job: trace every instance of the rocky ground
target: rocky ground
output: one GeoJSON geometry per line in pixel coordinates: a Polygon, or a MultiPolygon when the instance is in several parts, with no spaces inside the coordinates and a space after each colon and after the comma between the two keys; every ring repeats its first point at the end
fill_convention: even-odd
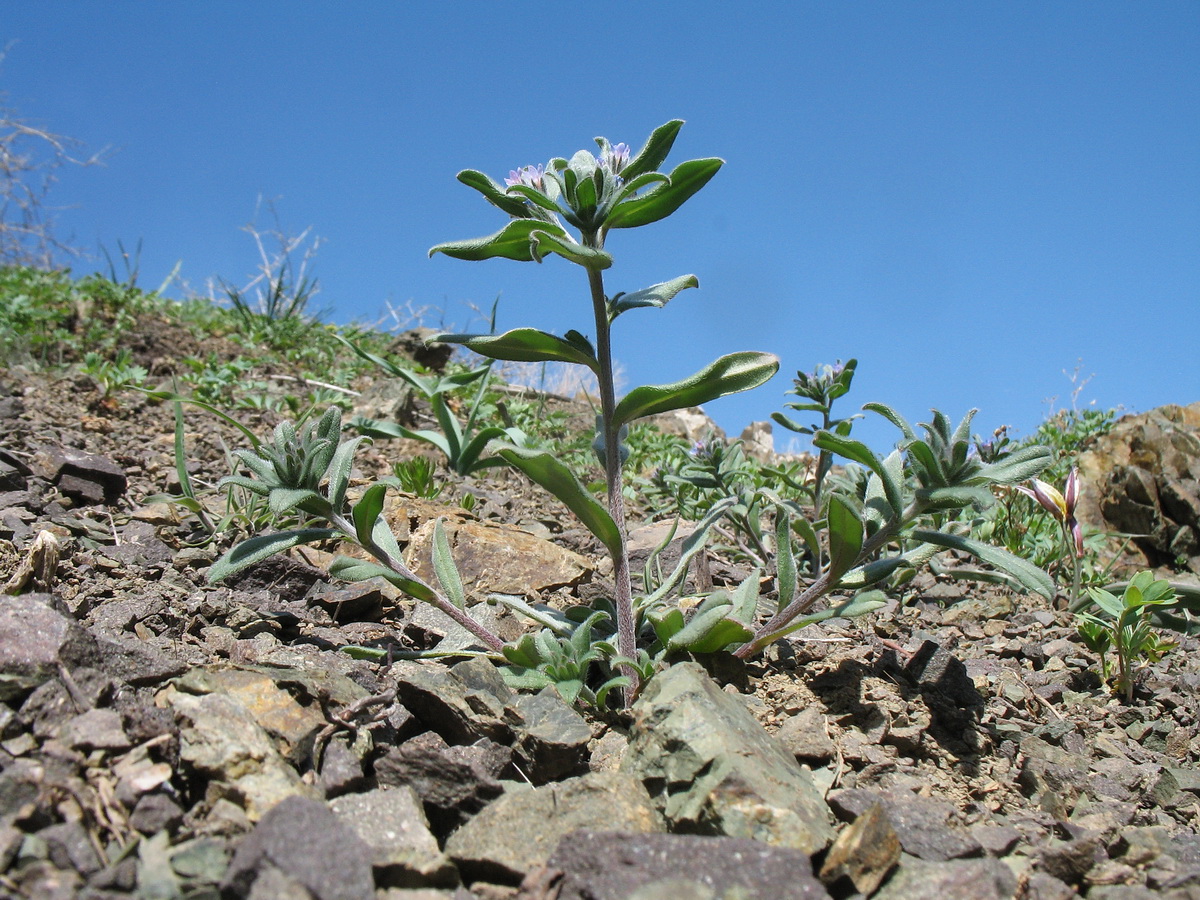
{"type": "MultiPolygon", "coordinates": [[[[864,619],[813,626],[749,665],[682,663],[653,679],[628,715],[581,716],[551,693],[515,695],[488,661],[358,661],[340,647],[426,648],[446,632],[443,622],[382,586],[332,583],[315,549],[263,563],[232,584],[209,585],[205,570],[228,543],[200,545],[194,516],[145,498],[177,487],[172,409],[129,394],[103,399],[87,377],[12,370],[0,378],[0,585],[13,579],[0,607],[0,896],[19,898],[412,898],[882,898],[1200,898],[1200,756],[1197,639],[1190,638],[1143,674],[1132,705],[1112,697],[1059,604],[923,575],[914,596],[864,619]]],[[[515,476],[498,471],[483,482],[454,482],[480,496],[474,512],[399,496],[388,515],[419,566],[433,516],[445,515],[472,596],[494,591],[567,602],[603,592],[605,568],[589,538],[515,476]]],[[[194,409],[185,418],[194,479],[204,489],[228,472],[224,447],[240,446],[237,433],[194,409]]],[[[361,455],[364,475],[383,471],[396,447],[380,444],[361,455]]],[[[246,423],[265,435],[276,419],[248,413],[246,423]]],[[[520,624],[501,616],[496,627],[513,636],[520,624]]]]}

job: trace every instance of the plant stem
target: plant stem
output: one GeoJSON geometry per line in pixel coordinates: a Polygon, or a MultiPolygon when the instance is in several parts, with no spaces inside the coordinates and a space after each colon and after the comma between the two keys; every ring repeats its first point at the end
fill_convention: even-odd
{"type": "MultiPolygon", "coordinates": [[[[504,641],[429,585],[425,585],[433,595],[433,599],[426,601],[445,614],[480,640],[493,652],[500,652],[505,645],[504,641]]],[[[421,584],[425,584],[415,573],[372,540],[361,546],[383,565],[403,578],[421,584]]],[[[355,526],[341,514],[328,515],[329,522],[354,543],[359,543],[355,526]]]]}
{"type": "MultiPolygon", "coordinates": [[[[615,398],[608,309],[601,271],[589,268],[588,272],[596,329],[596,349],[599,366],[598,381],[601,404],[601,428],[604,451],[605,477],[609,512],[618,529],[620,540],[620,552],[612,554],[615,589],[614,603],[617,611],[618,654],[630,659],[636,658],[636,638],[633,619],[632,594],[627,551],[627,537],[618,428],[614,426],[615,398]]],[[[629,676],[633,683],[622,691],[626,707],[632,700],[638,686],[638,676],[631,667],[623,667],[623,673],[629,676]]]]}

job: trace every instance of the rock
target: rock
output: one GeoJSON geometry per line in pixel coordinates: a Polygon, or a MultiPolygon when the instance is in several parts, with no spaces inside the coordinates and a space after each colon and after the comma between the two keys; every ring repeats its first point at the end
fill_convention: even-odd
{"type": "Polygon", "coordinates": [[[35,455],[32,467],[36,473],[56,485],[62,493],[86,504],[113,503],[126,492],[127,478],[124,470],[106,457],[87,453],[71,448],[57,448],[43,451],[35,455]]]}
{"type": "MultiPolygon", "coordinates": [[[[575,584],[585,579],[593,569],[584,557],[514,527],[482,522],[446,520],[444,526],[454,559],[468,596],[501,593],[525,596],[575,584]]],[[[407,565],[429,583],[436,583],[432,562],[432,543],[436,520],[423,522],[413,533],[405,553],[407,565]]]]}
{"type": "Polygon", "coordinates": [[[955,806],[949,801],[915,795],[905,791],[891,791],[882,793],[861,789],[842,789],[830,793],[828,799],[830,806],[842,816],[851,815],[862,817],[876,805],[881,806],[884,814],[895,832],[905,853],[929,861],[940,861],[980,855],[983,849],[970,833],[950,825],[956,814],[955,806]]]}
{"type": "Polygon", "coordinates": [[[63,742],[70,746],[82,749],[124,750],[130,748],[131,743],[123,728],[120,714],[112,709],[93,709],[69,719],[61,728],[61,735],[63,742]]]}
{"type": "Polygon", "coordinates": [[[38,836],[45,842],[50,859],[61,869],[73,869],[85,877],[102,869],[102,863],[93,845],[87,830],[81,821],[71,821],[43,828],[38,832],[38,836]]]}
{"type": "Polygon", "coordinates": [[[452,886],[458,882],[457,870],[440,850],[437,841],[430,831],[418,797],[410,787],[403,787],[342,796],[329,803],[336,816],[359,836],[370,849],[377,885],[398,887],[452,886]]]}
{"type": "Polygon", "coordinates": [[[20,697],[57,674],[57,669],[64,656],[76,655],[95,643],[93,638],[69,618],[55,608],[53,597],[45,594],[28,594],[20,596],[0,598],[0,700],[9,701],[20,697]]]}
{"type": "Polygon", "coordinates": [[[657,833],[665,830],[662,820],[641,781],[624,773],[590,773],[585,775],[537,788],[509,782],[504,793],[451,835],[445,844],[445,851],[457,864],[466,881],[482,880],[516,885],[526,873],[544,865],[566,835],[602,822],[616,830],[640,833],[657,833]]]}
{"type": "Polygon", "coordinates": [[[156,701],[170,707],[181,720],[180,741],[180,757],[198,772],[210,778],[207,794],[210,800],[228,796],[243,805],[250,821],[256,821],[286,798],[295,795],[312,796],[315,792],[277,750],[273,740],[248,711],[228,695],[216,693],[192,695],[170,686],[159,693],[156,701]]]}
{"type": "Polygon", "coordinates": [[[776,458],[773,435],[773,424],[769,421],[755,421],[746,427],[739,437],[747,456],[760,462],[769,464],[774,462],[776,458]]]}
{"type": "Polygon", "coordinates": [[[984,702],[962,662],[948,650],[934,642],[925,640],[905,666],[905,671],[919,687],[937,690],[962,707],[982,706],[984,702]]]}
{"type": "Polygon", "coordinates": [[[958,900],[1009,900],[1016,896],[1017,879],[1010,868],[1001,861],[990,859],[931,862],[904,855],[900,867],[872,900],[926,900],[937,897],[958,900]]]}
{"type": "Polygon", "coordinates": [[[837,751],[827,732],[825,715],[817,707],[810,707],[784,720],[779,729],[776,736],[797,759],[824,762],[835,758],[837,751]]]}
{"type": "Polygon", "coordinates": [[[780,742],[765,732],[738,697],[723,692],[698,664],[689,662],[676,665],[650,679],[632,710],[634,721],[621,770],[644,781],[664,816],[676,829],[760,840],[768,844],[792,847],[811,854],[825,848],[834,839],[828,811],[815,782],[780,742]]]}
{"type": "Polygon", "coordinates": [[[475,658],[458,664],[451,668],[435,663],[400,663],[394,669],[398,696],[402,703],[431,729],[436,731],[451,743],[468,745],[481,737],[508,744],[513,738],[513,729],[520,721],[520,716],[511,705],[515,700],[515,694],[504,682],[498,670],[487,659],[475,658]]]}
{"type": "Polygon", "coordinates": [[[679,409],[652,416],[645,420],[663,432],[681,437],[692,443],[714,439],[724,439],[725,435],[722,429],[699,407],[691,407],[684,409],[679,409]]]}
{"type": "Polygon", "coordinates": [[[218,693],[229,697],[241,706],[259,726],[275,739],[278,751],[292,763],[299,763],[310,755],[314,736],[329,723],[317,707],[301,705],[290,692],[277,685],[269,668],[253,669],[207,667],[193,669],[177,681],[178,690],[194,694],[218,693]]]}
{"type": "Polygon", "coordinates": [[[183,821],[183,809],[167,795],[162,793],[144,794],[138,801],[130,815],[129,822],[130,826],[143,834],[149,835],[166,830],[172,831],[183,821]]]}
{"type": "Polygon", "coordinates": [[[326,797],[330,798],[362,789],[367,784],[361,761],[344,740],[334,737],[325,747],[321,757],[320,774],[320,785],[326,797]]]}
{"type": "Polygon", "coordinates": [[[697,897],[740,897],[746,900],[805,900],[829,897],[820,882],[812,875],[808,855],[794,849],[775,847],[744,839],[667,834],[633,834],[585,830],[564,836],[546,866],[564,873],[556,900],[626,900],[632,896],[673,898],[692,896],[683,892],[692,889],[697,897]]]}
{"type": "Polygon", "coordinates": [[[1135,534],[1135,543],[1142,554],[1141,565],[1152,567],[1173,564],[1178,557],[1186,558],[1189,569],[1200,574],[1200,456],[1200,402],[1187,406],[1164,406],[1143,414],[1126,416],[1079,458],[1081,492],[1076,515],[1083,524],[1102,531],[1135,534]]]}
{"type": "Polygon", "coordinates": [[[377,621],[383,614],[384,595],[379,585],[366,582],[315,591],[310,597],[316,604],[330,613],[336,623],[342,624],[350,622],[377,621]]]}
{"type": "Polygon", "coordinates": [[[516,749],[523,773],[535,786],[585,772],[588,767],[588,745],[592,738],[591,730],[586,721],[550,687],[537,694],[520,696],[516,701],[516,708],[523,721],[517,728],[516,749]]]}
{"type": "Polygon", "coordinates": [[[425,811],[439,833],[446,833],[478,811],[504,791],[498,779],[511,757],[511,751],[484,739],[470,746],[449,747],[438,734],[428,732],[390,749],[374,763],[374,775],[380,787],[411,786],[425,805],[425,811]]]}
{"type": "Polygon", "coordinates": [[[901,858],[901,843],[882,805],[878,803],[872,806],[839,834],[830,850],[820,871],[820,880],[833,887],[844,878],[860,893],[869,897],[901,858]]]}
{"type": "Polygon", "coordinates": [[[351,828],[336,816],[324,803],[301,797],[292,797],[282,801],[267,812],[257,826],[238,846],[221,886],[224,893],[240,897],[296,896],[284,886],[289,883],[300,886],[315,900],[367,900],[373,896],[372,851],[351,828]]]}

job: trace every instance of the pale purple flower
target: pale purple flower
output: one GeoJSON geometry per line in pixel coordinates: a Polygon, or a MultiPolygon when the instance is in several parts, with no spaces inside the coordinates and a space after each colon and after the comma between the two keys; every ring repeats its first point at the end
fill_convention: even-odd
{"type": "Polygon", "coordinates": [[[631,151],[628,145],[622,142],[612,146],[597,160],[602,164],[606,165],[613,174],[617,174],[629,163],[631,156],[631,151]]]}
{"type": "Polygon", "coordinates": [[[540,190],[544,190],[544,167],[540,165],[528,165],[511,171],[505,180],[505,184],[510,187],[518,185],[525,185],[540,190]]]}

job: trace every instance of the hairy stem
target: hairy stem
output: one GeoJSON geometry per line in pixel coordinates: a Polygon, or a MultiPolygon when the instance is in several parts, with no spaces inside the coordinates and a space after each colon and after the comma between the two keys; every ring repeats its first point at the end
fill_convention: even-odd
{"type": "MultiPolygon", "coordinates": [[[[632,596],[627,547],[627,537],[618,428],[613,424],[616,404],[611,348],[609,314],[600,270],[589,269],[588,274],[596,328],[596,349],[599,366],[598,380],[601,405],[601,423],[608,510],[620,534],[620,553],[613,553],[614,601],[617,613],[617,646],[619,655],[632,659],[636,657],[636,638],[633,619],[632,596]]],[[[625,706],[631,702],[638,686],[638,675],[628,666],[622,670],[634,683],[623,691],[625,706]]]]}

